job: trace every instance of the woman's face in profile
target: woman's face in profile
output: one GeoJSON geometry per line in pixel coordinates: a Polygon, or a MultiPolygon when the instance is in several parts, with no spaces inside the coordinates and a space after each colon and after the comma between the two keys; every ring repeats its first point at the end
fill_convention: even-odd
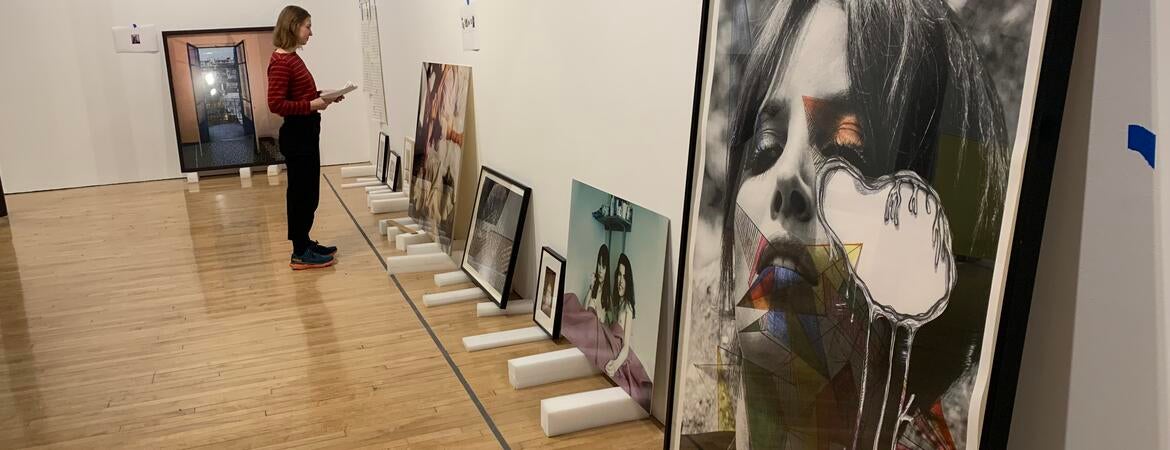
{"type": "Polygon", "coordinates": [[[298,28],[297,33],[298,41],[301,46],[306,45],[313,34],[311,29],[312,27],[312,21],[311,17],[307,17],[298,28]]]}

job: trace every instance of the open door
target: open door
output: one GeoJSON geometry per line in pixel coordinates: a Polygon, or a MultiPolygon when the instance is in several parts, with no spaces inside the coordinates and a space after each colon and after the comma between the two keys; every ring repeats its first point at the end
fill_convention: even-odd
{"type": "Polygon", "coordinates": [[[194,100],[199,131],[199,141],[200,150],[203,150],[203,143],[210,140],[206,108],[206,100],[208,89],[207,83],[205,82],[199,54],[198,48],[190,44],[186,44],[188,55],[189,71],[190,69],[192,87],[194,95],[194,100]]]}
{"type": "Polygon", "coordinates": [[[244,44],[242,40],[234,46],[236,68],[238,72],[242,117],[242,123],[246,134],[251,136],[254,144],[255,153],[260,153],[260,147],[256,133],[252,99],[250,89],[250,79],[248,74],[246,54],[244,44]]]}

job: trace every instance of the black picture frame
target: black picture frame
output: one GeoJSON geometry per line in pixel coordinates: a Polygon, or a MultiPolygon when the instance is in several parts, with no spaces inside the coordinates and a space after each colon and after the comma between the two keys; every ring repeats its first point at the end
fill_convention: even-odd
{"type": "Polygon", "coordinates": [[[390,137],[383,132],[379,132],[378,137],[378,149],[376,153],[375,168],[375,178],[380,182],[386,185],[387,177],[387,171],[388,167],[387,160],[389,149],[388,141],[390,137]]]}
{"type": "Polygon", "coordinates": [[[502,309],[506,308],[508,299],[512,289],[512,285],[531,196],[531,188],[487,166],[481,166],[475,197],[475,204],[465,240],[467,247],[464,252],[460,267],[468,276],[470,280],[487,294],[489,299],[502,309]],[[484,181],[490,178],[497,184],[504,184],[506,188],[514,192],[518,190],[521,194],[521,199],[516,226],[515,234],[512,238],[512,244],[509,254],[508,266],[504,274],[504,281],[502,289],[498,291],[487,282],[475,267],[468,263],[472,252],[473,238],[477,228],[477,222],[482,205],[484,181]]]}
{"type": "Polygon", "coordinates": [[[391,149],[390,138],[385,132],[379,132],[379,148],[376,166],[376,178],[385,185],[395,192],[401,191],[401,156],[391,149]],[[394,162],[394,171],[390,170],[391,162],[394,162]]]}
{"type": "MultiPolygon", "coordinates": [[[[164,61],[167,77],[167,82],[172,110],[172,115],[176,139],[176,151],[179,157],[180,173],[234,169],[248,167],[254,167],[284,163],[283,156],[268,161],[200,167],[188,167],[184,160],[182,153],[182,138],[178,108],[172,72],[170,49],[168,43],[168,38],[174,36],[209,34],[264,32],[270,33],[274,30],[274,26],[254,26],[248,27],[207,29],[166,30],[161,33],[161,46],[163,47],[164,61]]],[[[254,94],[264,95],[265,103],[267,92],[254,94]]],[[[260,55],[262,59],[270,55],[260,55]]]]}
{"type": "Polygon", "coordinates": [[[387,179],[384,183],[393,190],[391,191],[398,192],[402,190],[401,181],[402,183],[401,170],[396,170],[392,172],[388,171],[390,164],[393,160],[395,168],[401,167],[402,161],[400,155],[387,147],[387,151],[385,161],[387,168],[386,173],[387,179]]]}
{"type": "MultiPolygon", "coordinates": [[[[1032,294],[1041,245],[1055,159],[1057,152],[1069,78],[1082,4],[1081,0],[1054,1],[1036,1],[1049,7],[1030,124],[1016,210],[1025,212],[1015,216],[1010,253],[1003,256],[1008,262],[985,403],[979,444],[981,449],[1001,449],[1007,447],[1032,294]]],[[[695,80],[693,93],[692,118],[683,210],[670,355],[668,395],[664,425],[663,449],[673,449],[677,409],[681,326],[684,313],[684,293],[687,288],[687,262],[695,200],[699,194],[695,190],[702,167],[697,165],[701,135],[706,61],[712,14],[712,0],[702,0],[695,80]]]]}
{"type": "Polygon", "coordinates": [[[566,258],[547,246],[543,246],[540,262],[537,268],[538,270],[532,320],[552,339],[555,340],[560,338],[561,324],[566,272],[566,258]],[[544,292],[542,288],[546,281],[546,257],[557,263],[555,297],[552,301],[552,316],[546,315],[551,322],[551,329],[540,317],[544,292]]]}

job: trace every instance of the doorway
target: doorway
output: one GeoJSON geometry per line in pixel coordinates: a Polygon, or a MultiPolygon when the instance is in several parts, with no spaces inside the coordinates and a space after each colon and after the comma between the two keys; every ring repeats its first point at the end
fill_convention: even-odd
{"type": "Polygon", "coordinates": [[[184,157],[193,167],[226,166],[240,165],[256,161],[260,155],[255,126],[251,91],[248,77],[247,58],[243,40],[234,45],[226,46],[198,46],[187,43],[188,61],[199,131],[199,140],[194,151],[186,151],[184,157]]]}

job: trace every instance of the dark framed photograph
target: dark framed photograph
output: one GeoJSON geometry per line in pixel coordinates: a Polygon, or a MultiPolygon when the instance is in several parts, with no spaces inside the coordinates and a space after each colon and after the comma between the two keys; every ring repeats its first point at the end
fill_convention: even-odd
{"type": "Polygon", "coordinates": [[[275,48],[272,42],[272,27],[166,31],[162,35],[181,172],[191,172],[279,164],[285,161],[278,148],[278,134],[284,118],[269,111],[266,100],[268,62],[275,48]],[[255,101],[253,95],[261,96],[255,101]]]}
{"type": "Polygon", "coordinates": [[[689,171],[684,208],[666,448],[1006,448],[1018,371],[1081,1],[970,2],[939,0],[713,0],[703,2],[689,171]]]}
{"type": "Polygon", "coordinates": [[[385,183],[393,191],[397,192],[402,190],[402,180],[400,167],[401,165],[401,157],[398,153],[391,150],[387,147],[386,154],[384,159],[386,178],[385,183]]]}
{"type": "Polygon", "coordinates": [[[389,137],[383,132],[379,132],[376,156],[376,161],[374,162],[375,172],[375,177],[381,182],[385,184],[387,181],[387,159],[389,151],[389,137]]]}
{"type": "Polygon", "coordinates": [[[401,156],[391,149],[390,140],[389,136],[383,132],[379,132],[379,135],[377,160],[375,164],[376,174],[376,178],[381,182],[396,192],[401,190],[401,156]]]}
{"type": "Polygon", "coordinates": [[[483,289],[490,299],[501,308],[506,307],[508,297],[511,291],[511,286],[531,193],[531,189],[485,166],[481,170],[475,197],[476,202],[467,240],[467,248],[460,266],[469,276],[473,282],[483,289]]]}
{"type": "Polygon", "coordinates": [[[542,250],[538,273],[536,296],[533,317],[534,322],[544,330],[554,340],[560,338],[566,259],[546,245],[542,250]]]}

